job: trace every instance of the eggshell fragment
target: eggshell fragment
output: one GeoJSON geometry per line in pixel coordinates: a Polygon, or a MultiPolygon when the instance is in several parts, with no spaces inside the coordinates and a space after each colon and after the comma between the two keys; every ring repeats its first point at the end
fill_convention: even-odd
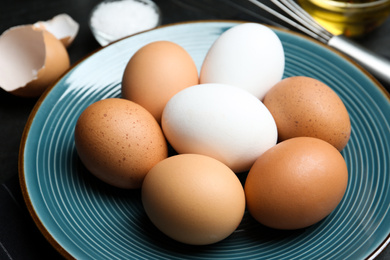
{"type": "Polygon", "coordinates": [[[87,107],[82,113],[78,119],[75,129],[75,141],[76,149],[81,160],[87,169],[97,177],[107,183],[120,188],[140,188],[143,180],[148,171],[157,163],[167,157],[168,153],[167,144],[159,125],[150,113],[138,104],[124,99],[116,98],[108,98],[94,103],[87,107]]]}
{"type": "Polygon", "coordinates": [[[307,136],[319,138],[328,142],[336,147],[340,151],[346,146],[349,140],[351,132],[351,125],[348,111],[337,93],[324,83],[316,79],[302,76],[295,76],[284,79],[271,88],[265,97],[263,102],[275,119],[278,129],[279,142],[291,138],[301,136],[307,136]]]}
{"type": "Polygon", "coordinates": [[[248,209],[251,215],[259,222],[269,227],[279,229],[298,229],[307,227],[316,223],[328,216],[338,205],[342,199],[346,190],[348,181],[348,170],[344,159],[336,148],[321,139],[309,137],[295,137],[282,142],[267,151],[258,158],[250,170],[245,183],[245,191],[248,209]]]}
{"type": "Polygon", "coordinates": [[[168,41],[157,41],[148,44],[139,49],[130,59],[124,71],[122,83],[122,97],[135,102],[141,105],[145,108],[160,122],[163,109],[170,98],[182,89],[198,84],[198,72],[195,64],[192,58],[186,50],[178,44],[168,41]]]}
{"type": "Polygon", "coordinates": [[[66,49],[60,41],[50,33],[44,30],[38,29],[31,25],[13,27],[4,32],[0,37],[0,87],[7,91],[19,96],[28,97],[36,97],[42,94],[45,89],[55,80],[59,78],[70,66],[69,56],[66,49]]]}
{"type": "Polygon", "coordinates": [[[178,153],[193,153],[206,155],[219,160],[236,172],[248,171],[254,162],[262,153],[276,144],[277,138],[277,131],[275,122],[271,114],[261,101],[248,92],[240,88],[223,84],[215,84],[209,83],[192,86],[179,92],[169,100],[163,112],[161,125],[168,141],[178,153]]]}
{"type": "Polygon", "coordinates": [[[241,183],[235,174],[225,165],[217,160],[204,155],[190,154],[183,154],[170,157],[155,165],[146,176],[142,188],[142,201],[146,212],[152,222],[159,229],[168,236],[180,242],[193,245],[205,245],[215,243],[224,239],[234,232],[242,220],[245,209],[245,195],[241,183]]]}
{"type": "Polygon", "coordinates": [[[79,24],[75,21],[67,14],[60,14],[47,21],[39,21],[34,24],[35,27],[49,31],[51,33],[64,44],[65,47],[69,47],[73,42],[79,30],[79,24]]]}
{"type": "Polygon", "coordinates": [[[281,42],[277,35],[269,28],[263,25],[254,23],[244,23],[233,27],[221,34],[208,51],[201,68],[200,75],[200,84],[209,83],[221,83],[236,86],[245,89],[258,98],[262,100],[267,91],[274,85],[281,80],[284,72],[285,63],[284,50],[281,42]]]}

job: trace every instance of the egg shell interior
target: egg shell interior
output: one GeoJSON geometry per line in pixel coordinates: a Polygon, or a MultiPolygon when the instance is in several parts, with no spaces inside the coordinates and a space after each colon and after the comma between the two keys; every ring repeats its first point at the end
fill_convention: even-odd
{"type": "Polygon", "coordinates": [[[0,59],[0,87],[14,95],[26,97],[36,97],[42,94],[45,89],[65,72],[69,68],[70,64],[69,56],[65,47],[57,38],[48,31],[36,28],[32,25],[24,25],[11,28],[5,32],[0,37],[0,55],[3,59],[0,59]]]}
{"type": "Polygon", "coordinates": [[[18,26],[20,27],[15,27],[4,32],[0,38],[0,64],[0,86],[7,91],[12,91],[20,87],[25,85],[32,80],[37,79],[38,71],[44,67],[45,61],[45,46],[43,34],[42,30],[34,30],[32,26],[18,26]]]}
{"type": "Polygon", "coordinates": [[[79,30],[79,24],[75,21],[69,15],[65,14],[60,14],[47,21],[40,21],[34,24],[34,26],[48,31],[54,35],[58,39],[63,43],[65,47],[68,47],[74,40],[79,30]]]}

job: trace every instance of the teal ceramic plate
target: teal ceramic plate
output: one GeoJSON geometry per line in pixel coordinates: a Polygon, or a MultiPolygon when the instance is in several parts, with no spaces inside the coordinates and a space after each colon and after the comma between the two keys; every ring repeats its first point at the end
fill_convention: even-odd
{"type": "Polygon", "coordinates": [[[229,21],[205,21],[201,22],[179,24],[163,27],[127,38],[105,47],[81,61],[44,94],[35,107],[25,129],[20,151],[20,177],[26,203],[37,226],[54,247],[67,258],[88,259],[153,259],[157,258],[174,259],[208,259],[213,258],[230,259],[361,259],[374,257],[389,243],[390,221],[389,207],[390,203],[390,106],[389,95],[371,77],[341,55],[318,43],[300,35],[274,29],[284,44],[286,59],[285,76],[302,75],[317,78],[332,87],[345,103],[350,115],[352,126],[352,136],[347,146],[342,152],[349,169],[349,182],[345,197],[336,209],[323,221],[308,228],[296,231],[279,231],[266,228],[256,223],[247,212],[237,231],[220,243],[207,246],[190,246],[177,243],[159,232],[151,223],[145,214],[141,203],[139,190],[129,191],[113,188],[99,181],[87,172],[79,160],[75,149],[73,133],[77,118],[87,106],[98,100],[110,97],[120,97],[121,78],[126,64],[135,51],[149,42],[159,40],[170,40],[181,45],[191,54],[199,68],[210,46],[220,34],[238,23],[229,21]]]}

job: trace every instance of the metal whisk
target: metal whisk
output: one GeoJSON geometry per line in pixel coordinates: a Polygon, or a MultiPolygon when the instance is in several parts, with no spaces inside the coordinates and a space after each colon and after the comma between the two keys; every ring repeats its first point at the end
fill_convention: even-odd
{"type": "Polygon", "coordinates": [[[305,11],[293,0],[270,0],[274,5],[291,17],[287,17],[274,9],[257,0],[248,0],[248,1],[286,23],[308,35],[347,55],[359,63],[375,76],[379,79],[384,81],[390,85],[390,61],[359,45],[346,37],[339,35],[335,36],[329,32],[320,25],[305,11]]]}

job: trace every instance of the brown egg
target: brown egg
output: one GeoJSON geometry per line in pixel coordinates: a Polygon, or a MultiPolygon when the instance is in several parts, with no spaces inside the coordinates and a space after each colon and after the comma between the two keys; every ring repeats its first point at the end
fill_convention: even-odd
{"type": "Polygon", "coordinates": [[[245,208],[245,195],[241,183],[232,170],[218,160],[204,155],[194,154],[182,154],[167,158],[152,168],[145,178],[142,188],[142,200],[146,213],[157,228],[171,238],[183,243],[194,245],[205,245],[215,243],[224,239],[233,233],[241,222],[245,208]]]}
{"type": "Polygon", "coordinates": [[[271,228],[293,230],[307,227],[318,222],[330,214],[341,201],[346,190],[348,179],[348,170],[344,159],[338,150],[328,143],[320,139],[308,137],[297,137],[281,142],[261,155],[250,170],[245,183],[245,191],[248,209],[251,215],[259,222],[271,228]]]}
{"type": "Polygon", "coordinates": [[[69,57],[66,49],[62,43],[53,35],[47,31],[37,28],[32,25],[25,25],[23,26],[17,26],[9,29],[2,34],[0,38],[0,72],[0,86],[5,90],[18,96],[29,97],[36,97],[42,94],[47,87],[56,80],[69,68],[70,64],[69,57]]]}
{"type": "Polygon", "coordinates": [[[348,111],[340,98],[330,87],[315,79],[302,76],[297,76],[284,79],[271,88],[264,98],[263,102],[273,116],[277,125],[279,142],[293,137],[306,136],[319,138],[332,144],[340,151],[347,145],[351,132],[351,125],[348,111]]]}
{"type": "Polygon", "coordinates": [[[133,102],[127,100],[116,98],[110,98],[93,103],[84,110],[78,119],[75,129],[75,143],[78,154],[85,167],[93,174],[105,182],[114,186],[122,188],[140,188],[143,180],[148,171],[157,163],[167,157],[167,144],[160,127],[154,118],[149,112],[139,105],[133,102]]]}
{"type": "Polygon", "coordinates": [[[168,41],[156,41],[144,46],[135,53],[128,62],[123,75],[122,86],[122,97],[138,103],[147,109],[156,119],[160,123],[163,109],[170,98],[175,94],[184,88],[198,84],[199,81],[197,68],[192,58],[187,51],[178,44],[168,41]]]}

